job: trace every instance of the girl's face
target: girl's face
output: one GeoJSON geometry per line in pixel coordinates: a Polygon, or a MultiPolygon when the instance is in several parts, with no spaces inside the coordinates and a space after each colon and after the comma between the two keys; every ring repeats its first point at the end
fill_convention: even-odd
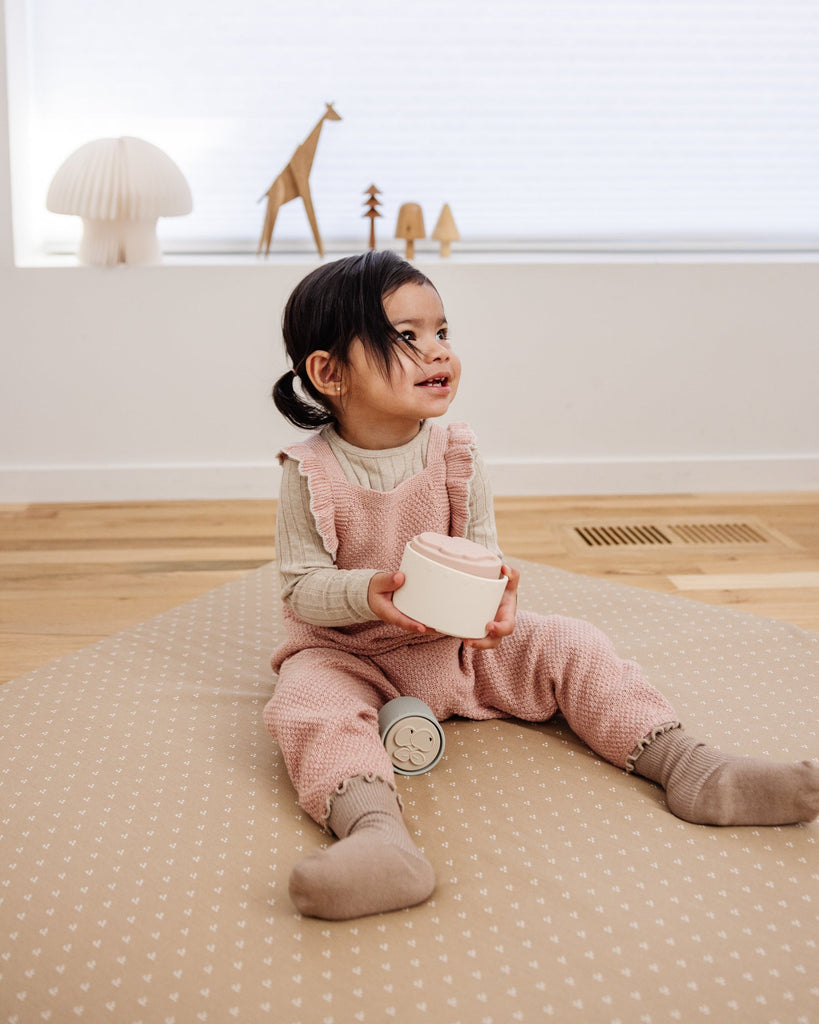
{"type": "Polygon", "coordinates": [[[349,353],[349,364],[342,373],[340,402],[337,408],[337,422],[342,438],[361,448],[376,449],[396,447],[409,442],[418,432],[424,419],[444,415],[457,393],[461,367],[460,360],[447,341],[447,325],[440,297],[431,285],[406,283],[384,300],[384,309],[390,322],[397,332],[417,348],[416,356],[401,350],[388,379],[369,359],[360,341],[354,342],[349,353]]]}

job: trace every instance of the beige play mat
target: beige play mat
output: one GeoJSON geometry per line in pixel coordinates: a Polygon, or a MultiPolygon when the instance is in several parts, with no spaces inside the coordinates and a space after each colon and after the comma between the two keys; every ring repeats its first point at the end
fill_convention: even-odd
{"type": "MultiPolygon", "coordinates": [[[[274,683],[267,660],[280,629],[275,570],[270,565],[150,621],[0,687],[0,1018],[12,1024],[258,1022],[281,1024],[583,1022],[809,1023],[819,1021],[818,826],[709,829],[683,823],[665,811],[661,791],[598,760],[562,724],[448,722],[445,757],[429,774],[397,780],[414,832],[438,872],[438,888],[431,902],[410,911],[334,924],[298,917],[286,896],[289,869],[302,854],[327,840],[300,811],[260,714],[274,683]]],[[[637,658],[674,703],[691,731],[731,751],[790,759],[818,756],[817,719],[819,636],[785,624],[519,562],[525,607],[587,617],[614,636],[623,655],[637,658]]]]}

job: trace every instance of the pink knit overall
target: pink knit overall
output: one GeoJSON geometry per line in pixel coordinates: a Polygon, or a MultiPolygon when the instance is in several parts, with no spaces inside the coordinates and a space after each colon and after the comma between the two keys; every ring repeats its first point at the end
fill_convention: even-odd
{"type": "MultiPolygon", "coordinates": [[[[378,620],[341,628],[318,627],[302,622],[285,606],[288,639],[274,651],[271,662],[279,680],[264,713],[266,725],[279,744],[302,808],[319,823],[325,820],[333,792],[348,778],[371,774],[392,781],[392,764],[380,740],[376,717],[383,703],[404,694],[426,701],[440,721],[455,715],[478,720],[509,717],[542,722],[561,712],[574,732],[599,755],[624,769],[646,736],[677,723],[673,707],[644,678],[636,663],[619,659],[608,637],[588,622],[562,617],[519,612],[514,633],[492,651],[475,650],[450,637],[414,635],[378,620]]],[[[373,491],[347,481],[329,446],[319,435],[285,449],[309,480],[312,512],[324,543],[339,569],[370,568],[397,572],[406,541],[421,531],[466,536],[469,486],[473,470],[474,437],[464,424],[431,427],[426,468],[388,493],[373,491]]]]}

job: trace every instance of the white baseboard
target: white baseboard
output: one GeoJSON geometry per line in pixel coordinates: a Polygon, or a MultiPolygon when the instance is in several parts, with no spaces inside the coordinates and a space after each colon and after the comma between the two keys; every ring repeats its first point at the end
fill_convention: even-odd
{"type": "Polygon", "coordinates": [[[819,454],[814,455],[780,456],[645,459],[641,458],[616,459],[486,460],[496,494],[521,495],[667,494],[766,491],[819,491],[819,454]]]}
{"type": "MultiPolygon", "coordinates": [[[[496,495],[561,495],[703,493],[754,491],[819,491],[819,454],[789,456],[645,459],[598,459],[486,460],[496,495]]],[[[279,467],[273,462],[264,464],[75,465],[44,465],[0,467],[0,503],[141,501],[215,499],[268,499],[277,496],[279,481],[279,467]]]]}
{"type": "Polygon", "coordinates": [[[0,503],[141,501],[221,499],[268,499],[277,496],[280,476],[279,466],[271,460],[271,464],[223,464],[83,465],[0,467],[0,503]]]}

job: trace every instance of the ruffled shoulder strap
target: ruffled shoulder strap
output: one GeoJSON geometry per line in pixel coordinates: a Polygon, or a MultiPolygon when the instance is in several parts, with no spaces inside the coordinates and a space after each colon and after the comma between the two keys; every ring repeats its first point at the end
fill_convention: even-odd
{"type": "Polygon", "coordinates": [[[306,477],[310,494],[310,509],[325,548],[335,560],[339,544],[336,526],[337,505],[343,489],[333,487],[333,479],[345,482],[343,472],[329,445],[320,434],[315,434],[306,440],[287,446],[278,453],[278,459],[281,465],[288,457],[296,462],[301,475],[306,477]]]}
{"type": "Polygon", "coordinates": [[[449,425],[445,430],[436,424],[432,429],[441,431],[445,438],[445,449],[443,455],[446,468],[446,483],[450,507],[450,535],[460,537],[466,536],[469,512],[469,495],[471,482],[474,475],[474,455],[476,448],[476,440],[474,434],[467,424],[459,422],[449,425]]]}

